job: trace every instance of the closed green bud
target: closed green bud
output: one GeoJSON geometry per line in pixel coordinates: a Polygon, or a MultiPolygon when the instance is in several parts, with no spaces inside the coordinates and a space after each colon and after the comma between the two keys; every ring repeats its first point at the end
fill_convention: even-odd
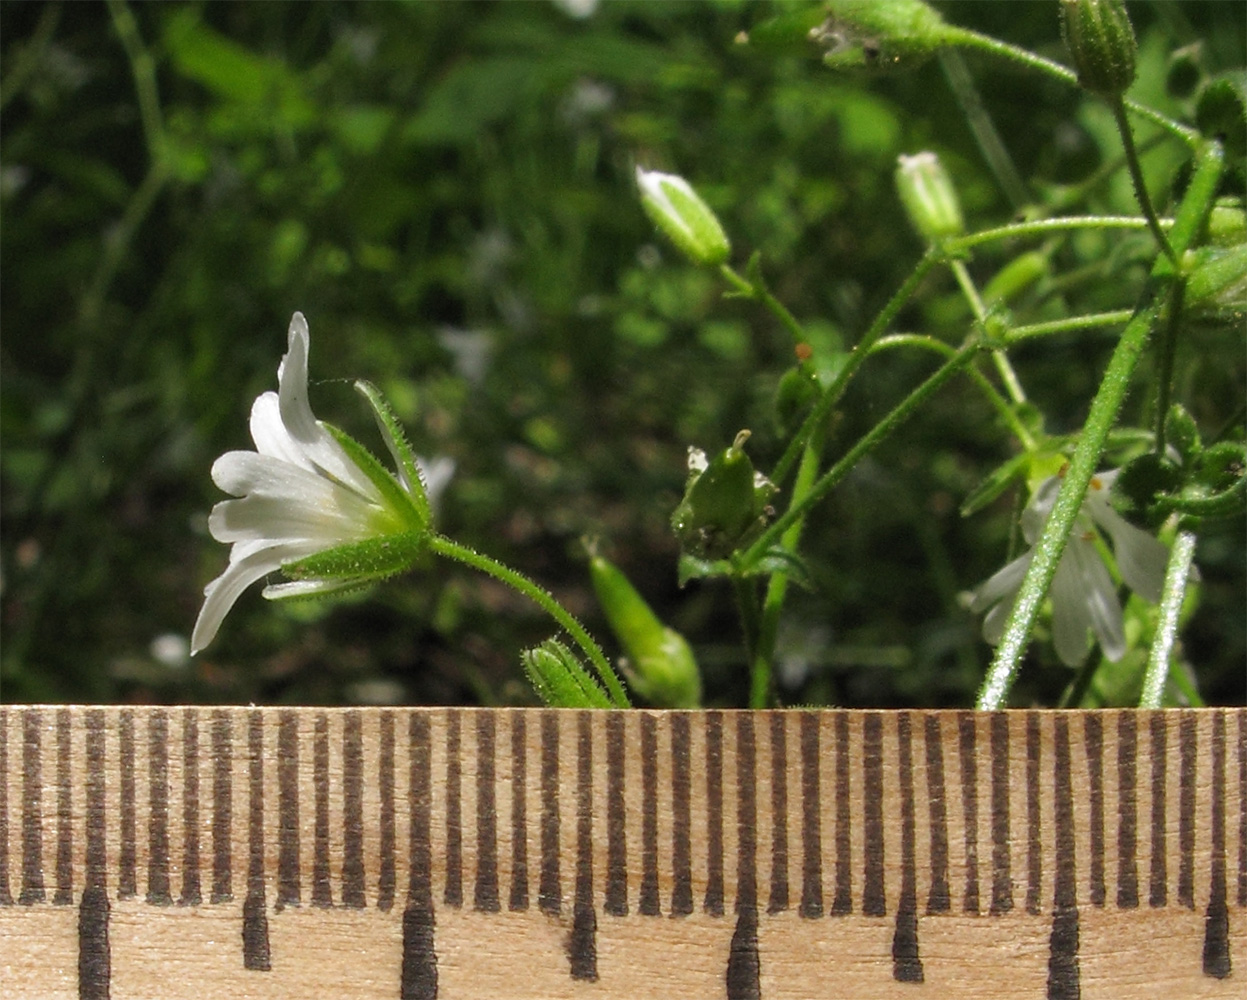
{"type": "Polygon", "coordinates": [[[918,233],[931,243],[964,233],[964,221],[956,191],[949,176],[934,152],[923,152],[912,156],[900,155],[895,176],[897,189],[906,212],[918,233]]]}
{"type": "Polygon", "coordinates": [[[1104,96],[1122,95],[1134,81],[1136,73],[1137,42],[1123,0],[1061,0],[1061,26],[1064,39],[1073,61],[1080,85],[1091,92],[1104,96]]]}
{"type": "Polygon", "coordinates": [[[1230,157],[1241,162],[1247,152],[1247,70],[1235,70],[1220,75],[1209,81],[1201,90],[1196,105],[1196,122],[1201,132],[1207,137],[1220,139],[1230,157]]]}
{"type": "Polygon", "coordinates": [[[638,166],[636,173],[643,208],[652,220],[681,252],[694,263],[715,266],[725,263],[730,253],[730,243],[715,214],[684,179],[676,175],[644,170],[638,166]]]}
{"type": "Polygon", "coordinates": [[[595,555],[590,563],[593,586],[612,630],[624,648],[627,658],[624,668],[632,688],[649,703],[662,708],[694,708],[700,706],[701,694],[700,674],[692,649],[680,633],[663,624],[621,571],[606,559],[595,555]]]}
{"type": "Polygon", "coordinates": [[[572,652],[558,640],[552,638],[520,655],[523,668],[539,697],[549,706],[561,708],[611,708],[611,703],[606,693],[572,652]]]}
{"type": "Polygon", "coordinates": [[[721,559],[726,557],[762,529],[769,511],[769,501],[777,489],[767,478],[756,472],[743,446],[750,435],[749,430],[741,430],[731,446],[709,461],[699,449],[690,449],[689,465],[690,473],[684,498],[673,513],[672,527],[684,550],[697,558],[721,559]]]}
{"type": "Polygon", "coordinates": [[[810,31],[810,38],[826,47],[823,63],[836,70],[878,73],[910,69],[922,63],[942,47],[956,41],[956,32],[946,25],[938,12],[920,0],[831,0],[827,5],[828,15],[824,23],[810,31]]]}

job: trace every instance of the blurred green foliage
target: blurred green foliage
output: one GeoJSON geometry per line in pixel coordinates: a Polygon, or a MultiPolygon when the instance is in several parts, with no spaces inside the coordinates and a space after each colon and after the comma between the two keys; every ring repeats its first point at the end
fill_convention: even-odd
{"type": "MultiPolygon", "coordinates": [[[[2,592],[0,692],[6,701],[184,701],[492,703],[532,701],[517,654],[549,635],[549,622],[512,592],[444,564],[346,602],[273,606],[248,592],[209,649],[190,663],[181,653],[207,582],[223,568],[228,550],[206,536],[213,457],[249,445],[245,420],[253,397],[273,386],[291,312],[302,309],[312,326],[312,401],[318,415],[379,444],[348,379],[373,379],[396,406],[419,452],[458,463],[439,515],[445,530],[535,576],[603,636],[581,539],[591,535],[698,652],[709,704],[742,704],[748,684],[729,593],[714,583],[677,588],[670,515],[683,490],[687,445],[719,451],[748,426],[751,456],[765,470],[783,448],[773,398],[793,355],[787,332],[662,244],[635,199],[635,164],[685,175],[724,221],[740,261],[757,249],[774,294],[810,329],[815,356],[835,362],[922,253],[893,192],[897,154],[934,148],[955,179],[970,228],[1008,221],[1018,210],[995,183],[937,60],[907,75],[861,81],[830,74],[814,49],[743,42],[739,36],[785,7],[756,2],[606,2],[579,18],[555,3],[8,3],[2,4],[0,463],[2,592]]],[[[957,508],[1010,449],[991,409],[962,380],[870,458],[811,518],[805,534],[814,587],[793,595],[780,644],[782,695],[790,704],[969,705],[990,653],[958,595],[1005,562],[1014,493],[963,519],[957,508]]],[[[1070,87],[970,54],[968,70],[1032,197],[1052,205],[1121,152],[1108,110],[1070,87]]],[[[1198,603],[1184,629],[1185,655],[1209,701],[1245,699],[1244,524],[1231,520],[1200,534],[1198,603]]],[[[1241,4],[1131,4],[1141,45],[1135,97],[1189,121],[1193,99],[1165,93],[1166,57],[1176,47],[1201,42],[1199,72],[1215,74],[1244,64],[1241,4]]],[[[1132,303],[1152,253],[1148,235],[1084,233],[1059,248],[1063,288],[1042,277],[1011,304],[1031,321],[1132,303]]],[[[1078,429],[1111,347],[1111,333],[1040,339],[1013,358],[1050,433],[1078,429]]],[[[1245,369],[1241,328],[1193,328],[1179,346],[1177,394],[1208,438],[1241,423],[1245,369]]],[[[930,369],[930,358],[892,350],[871,361],[837,416],[829,449],[842,452],[930,369]]],[[[1063,60],[1054,3],[942,4],[945,18],[1063,60]]],[[[970,317],[950,278],[924,286],[898,327],[952,338],[970,317]]],[[[1145,171],[1163,211],[1181,177],[1181,152],[1138,124],[1145,171]]],[[[1013,702],[1055,704],[1071,675],[1038,643],[1013,702]]],[[[1087,192],[1079,210],[1138,212],[1121,169],[1087,192]]],[[[1022,247],[980,254],[970,268],[984,286],[1022,247]]],[[[1147,425],[1148,393],[1135,392],[1126,419],[1147,425]]]]}

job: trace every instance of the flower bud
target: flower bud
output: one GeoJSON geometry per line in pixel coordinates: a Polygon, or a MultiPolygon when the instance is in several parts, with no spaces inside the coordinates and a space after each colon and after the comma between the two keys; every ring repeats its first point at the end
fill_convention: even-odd
{"type": "Polygon", "coordinates": [[[561,708],[611,708],[611,703],[606,693],[570,650],[556,639],[551,638],[540,645],[521,653],[521,660],[526,674],[540,698],[549,706],[561,708]]]}
{"type": "Polygon", "coordinates": [[[913,68],[934,54],[940,47],[953,41],[955,31],[947,26],[938,12],[920,0],[831,0],[827,5],[828,15],[823,24],[811,30],[810,38],[827,47],[823,62],[832,69],[880,73],[913,68]]]}
{"type": "Polygon", "coordinates": [[[628,660],[625,668],[631,685],[639,695],[658,708],[695,708],[700,705],[701,693],[700,675],[693,652],[682,635],[661,622],[623,573],[606,559],[595,555],[590,563],[593,586],[610,625],[625,650],[628,660]]]}
{"type": "Polygon", "coordinates": [[[766,477],[756,472],[743,446],[750,435],[749,430],[741,430],[731,446],[709,461],[700,450],[690,449],[690,475],[683,500],[672,514],[672,527],[685,552],[697,558],[724,559],[759,531],[766,519],[769,501],[777,489],[766,477]]]}
{"type": "Polygon", "coordinates": [[[713,212],[683,178],[676,175],[644,170],[637,166],[636,175],[643,208],[653,221],[682,253],[694,263],[715,266],[725,263],[730,253],[730,242],[713,212]]]}
{"type": "Polygon", "coordinates": [[[898,192],[911,222],[920,235],[930,242],[964,233],[964,222],[956,192],[951,180],[935,153],[923,152],[912,156],[900,155],[895,176],[898,192]]]}
{"type": "Polygon", "coordinates": [[[1061,26],[1064,39],[1073,61],[1080,85],[1091,92],[1104,96],[1121,95],[1132,83],[1136,74],[1137,43],[1123,0],[1061,0],[1061,26]]]}
{"type": "Polygon", "coordinates": [[[1196,122],[1203,135],[1221,139],[1229,156],[1240,163],[1247,152],[1247,70],[1234,70],[1220,75],[1209,81],[1200,92],[1196,105],[1196,122]]]}

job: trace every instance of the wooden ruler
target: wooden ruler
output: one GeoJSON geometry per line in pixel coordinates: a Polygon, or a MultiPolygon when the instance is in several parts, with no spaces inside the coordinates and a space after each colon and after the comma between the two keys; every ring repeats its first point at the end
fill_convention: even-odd
{"type": "Polygon", "coordinates": [[[936,711],[628,712],[456,709],[149,708],[0,707],[0,997],[9,998],[584,998],[1179,998],[1247,996],[1247,710],[969,713],[936,711]]]}

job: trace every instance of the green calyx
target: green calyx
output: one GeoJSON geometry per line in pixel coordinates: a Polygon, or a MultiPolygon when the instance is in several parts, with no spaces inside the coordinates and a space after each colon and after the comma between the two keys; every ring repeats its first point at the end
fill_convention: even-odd
{"type": "Polygon", "coordinates": [[[560,708],[612,708],[612,704],[606,693],[571,651],[557,639],[551,638],[540,645],[521,653],[521,661],[525,672],[538,695],[547,705],[560,708]]]}
{"type": "Polygon", "coordinates": [[[687,483],[685,496],[672,515],[672,527],[685,552],[698,558],[720,559],[727,556],[761,532],[769,513],[769,503],[777,489],[769,480],[757,473],[743,446],[750,435],[749,430],[741,430],[731,445],[708,462],[703,469],[694,468],[687,483]]]}
{"type": "Polygon", "coordinates": [[[956,32],[949,28],[936,10],[920,0],[828,0],[826,21],[810,31],[810,38],[825,47],[824,64],[835,70],[880,73],[907,70],[919,65],[944,46],[956,42],[956,32]]]}
{"type": "Polygon", "coordinates": [[[1111,97],[1123,94],[1134,81],[1136,73],[1137,42],[1123,0],[1061,0],[1061,29],[1081,86],[1098,95],[1111,97]]]}
{"type": "Polygon", "coordinates": [[[428,549],[429,536],[427,532],[417,530],[379,536],[333,547],[304,558],[284,564],[281,572],[295,581],[326,581],[326,586],[318,593],[358,586],[390,577],[415,567],[428,549]]]}
{"type": "Polygon", "coordinates": [[[590,560],[592,583],[611,628],[623,646],[628,659],[626,669],[630,686],[647,701],[659,708],[696,708],[701,702],[700,674],[692,649],[682,635],[659,620],[645,600],[622,572],[605,558],[595,555],[590,560]]]}

